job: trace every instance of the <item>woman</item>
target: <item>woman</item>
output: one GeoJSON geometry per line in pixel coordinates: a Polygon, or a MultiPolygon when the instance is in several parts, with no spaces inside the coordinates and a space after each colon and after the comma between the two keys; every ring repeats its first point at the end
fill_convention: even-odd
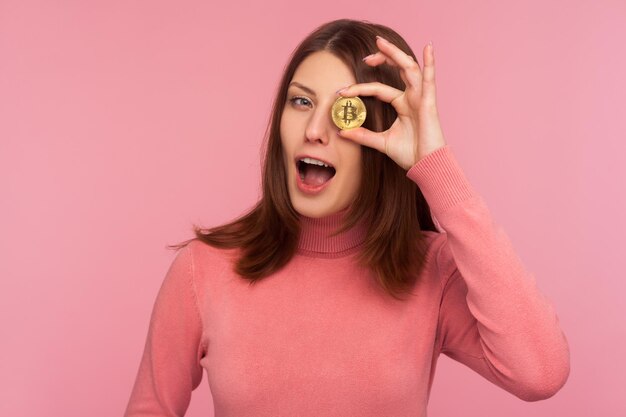
{"type": "Polygon", "coordinates": [[[517,256],[505,232],[494,223],[483,200],[470,185],[443,136],[436,107],[433,44],[423,48],[423,68],[405,41],[389,27],[341,18],[316,28],[296,49],[280,83],[271,119],[263,169],[263,196],[248,214],[228,224],[205,231],[196,227],[196,238],[184,243],[168,271],[155,302],[145,349],[125,416],[184,415],[205,368],[217,416],[424,416],[439,354],[444,353],[526,402],[549,398],[563,386],[569,375],[569,348],[555,312],[517,256]],[[330,109],[339,95],[362,98],[368,112],[363,126],[341,130],[334,125],[330,109]]]}

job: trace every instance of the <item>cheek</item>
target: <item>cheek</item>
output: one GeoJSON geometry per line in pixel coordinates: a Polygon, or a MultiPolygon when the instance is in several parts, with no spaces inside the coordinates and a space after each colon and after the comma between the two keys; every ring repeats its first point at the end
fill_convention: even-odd
{"type": "Polygon", "coordinates": [[[357,144],[354,144],[358,147],[356,149],[352,149],[352,153],[350,154],[349,161],[350,168],[351,172],[354,177],[359,177],[361,171],[362,157],[361,146],[357,144]]]}
{"type": "Polygon", "coordinates": [[[351,192],[355,192],[359,188],[361,180],[361,162],[360,155],[356,155],[349,158],[344,165],[345,173],[344,179],[346,186],[351,192]]]}
{"type": "Polygon", "coordinates": [[[280,138],[283,149],[288,153],[292,151],[292,146],[294,142],[294,131],[290,126],[288,121],[282,121],[280,127],[280,138]]]}

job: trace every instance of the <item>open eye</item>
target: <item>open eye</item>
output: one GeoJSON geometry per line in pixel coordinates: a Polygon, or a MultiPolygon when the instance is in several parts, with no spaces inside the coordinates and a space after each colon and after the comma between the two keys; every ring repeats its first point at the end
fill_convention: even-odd
{"type": "Polygon", "coordinates": [[[311,102],[309,100],[304,97],[299,96],[295,96],[291,98],[290,97],[289,102],[297,106],[303,105],[308,106],[309,106],[311,102]],[[298,105],[297,100],[305,100],[303,101],[309,104],[299,104],[298,105]]]}

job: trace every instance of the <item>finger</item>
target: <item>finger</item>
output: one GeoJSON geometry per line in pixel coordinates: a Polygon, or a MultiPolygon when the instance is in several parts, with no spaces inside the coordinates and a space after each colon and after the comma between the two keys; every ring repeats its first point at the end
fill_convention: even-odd
{"type": "Polygon", "coordinates": [[[340,91],[339,95],[346,97],[352,97],[358,95],[369,96],[373,96],[385,102],[390,103],[403,94],[403,91],[383,83],[379,82],[369,82],[367,83],[361,83],[350,85],[344,90],[340,91]]]}
{"type": "Polygon", "coordinates": [[[424,57],[424,63],[422,90],[423,98],[427,104],[432,105],[436,105],[436,95],[435,76],[434,59],[433,48],[432,44],[428,44],[424,49],[423,53],[424,57]]]}
{"type": "MultiPolygon", "coordinates": [[[[369,55],[364,61],[369,65],[374,66],[384,63],[397,68],[398,66],[391,58],[379,51],[374,54],[369,55]]],[[[403,71],[399,71],[399,74],[405,86],[408,86],[409,84],[407,80],[403,71]]]]}
{"type": "MultiPolygon", "coordinates": [[[[384,63],[394,67],[398,67],[391,57],[386,55],[382,51],[378,51],[363,58],[362,61],[369,65],[375,66],[384,63]]],[[[411,55],[406,55],[412,60],[414,60],[411,55]]],[[[419,67],[419,61],[418,64],[419,67]]]]}
{"type": "Polygon", "coordinates": [[[393,67],[398,67],[398,65],[389,57],[379,51],[375,53],[367,56],[362,60],[367,64],[373,66],[379,65],[385,63],[393,67]]]}
{"type": "Polygon", "coordinates": [[[420,88],[422,76],[419,64],[411,57],[395,45],[381,37],[378,37],[376,41],[381,53],[382,53],[393,60],[404,74],[403,78],[408,87],[420,88]]]}
{"type": "Polygon", "coordinates": [[[345,129],[339,129],[339,136],[363,145],[370,147],[379,151],[385,153],[385,139],[383,133],[385,132],[375,132],[363,127],[357,127],[359,128],[345,129]]]}

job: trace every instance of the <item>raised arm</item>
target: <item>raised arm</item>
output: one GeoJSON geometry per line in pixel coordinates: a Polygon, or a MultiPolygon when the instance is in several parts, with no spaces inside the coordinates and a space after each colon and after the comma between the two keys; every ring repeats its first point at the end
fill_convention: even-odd
{"type": "Polygon", "coordinates": [[[437,259],[442,280],[443,292],[438,330],[438,346],[441,352],[471,368],[490,381],[527,402],[550,398],[564,385],[569,375],[570,365],[568,341],[560,328],[558,318],[551,304],[537,288],[534,276],[525,269],[504,230],[495,223],[484,201],[471,186],[453,155],[450,146],[446,145],[420,160],[407,172],[407,176],[417,183],[429,204],[432,213],[446,234],[442,235],[437,259]]]}

